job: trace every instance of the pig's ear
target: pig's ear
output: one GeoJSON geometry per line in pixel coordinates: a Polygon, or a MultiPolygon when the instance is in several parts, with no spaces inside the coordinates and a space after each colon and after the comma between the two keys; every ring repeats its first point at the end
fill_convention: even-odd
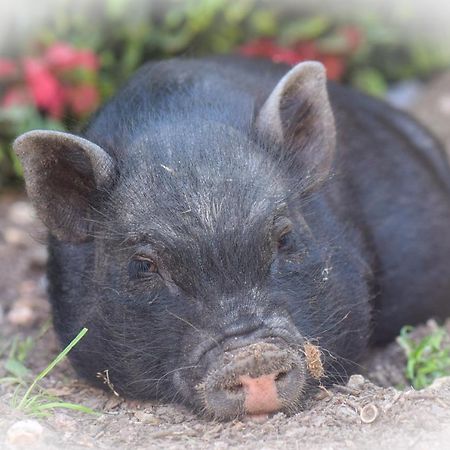
{"type": "Polygon", "coordinates": [[[13,147],[23,166],[25,182],[28,194],[37,211],[38,215],[44,223],[57,238],[71,242],[81,242],[89,239],[89,230],[91,226],[90,217],[92,213],[92,201],[102,188],[106,188],[112,180],[114,172],[114,164],[110,156],[100,147],[90,141],[74,135],[54,131],[34,130],[19,136],[14,142],[13,147]]]}
{"type": "Polygon", "coordinates": [[[329,173],[333,158],[335,146],[335,130],[334,119],[328,96],[326,80],[326,74],[324,66],[318,62],[307,61],[300,63],[291,69],[278,83],[262,107],[256,121],[257,131],[283,144],[285,151],[294,152],[295,158],[306,172],[306,177],[312,178],[313,184],[324,179],[329,173]]]}

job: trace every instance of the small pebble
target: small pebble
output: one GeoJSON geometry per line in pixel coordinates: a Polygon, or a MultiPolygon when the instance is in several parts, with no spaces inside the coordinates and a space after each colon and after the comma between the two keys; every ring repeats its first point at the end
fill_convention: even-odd
{"type": "Polygon", "coordinates": [[[120,397],[114,396],[111,396],[106,402],[103,407],[105,411],[111,411],[119,407],[124,401],[125,400],[120,397]]]}
{"type": "Polygon", "coordinates": [[[10,324],[17,326],[22,326],[27,327],[31,326],[34,322],[36,318],[36,314],[30,306],[25,305],[15,304],[12,308],[7,315],[7,319],[10,324]]]}
{"type": "Polygon", "coordinates": [[[24,231],[20,229],[12,227],[7,227],[3,232],[3,236],[6,242],[6,243],[19,248],[23,248],[29,246],[31,243],[31,237],[24,231]]]}
{"type": "Polygon", "coordinates": [[[326,390],[324,389],[319,391],[314,395],[314,399],[317,400],[322,400],[326,398],[329,398],[330,396],[329,392],[326,390]]]}
{"type": "Polygon", "coordinates": [[[19,421],[10,426],[7,432],[7,442],[12,445],[28,447],[37,445],[41,439],[43,434],[44,428],[35,420],[30,419],[26,420],[19,421]]]}
{"type": "Polygon", "coordinates": [[[34,210],[30,204],[24,201],[20,201],[14,203],[9,210],[9,217],[15,224],[20,225],[27,225],[32,223],[35,215],[34,210]]]}
{"type": "Polygon", "coordinates": [[[40,246],[35,248],[34,248],[29,256],[29,267],[32,269],[37,270],[45,268],[47,261],[48,255],[47,250],[44,246],[40,246]]]}
{"type": "Polygon", "coordinates": [[[348,387],[352,389],[361,389],[365,382],[365,378],[361,375],[357,374],[353,375],[352,375],[348,381],[347,386],[348,387]]]}
{"type": "Polygon", "coordinates": [[[378,418],[379,412],[378,408],[374,404],[370,403],[362,408],[360,412],[360,418],[363,423],[369,424],[373,422],[378,418]]]}
{"type": "Polygon", "coordinates": [[[144,412],[145,411],[136,411],[134,414],[135,418],[140,422],[152,425],[157,425],[161,423],[160,419],[153,414],[144,412]]]}

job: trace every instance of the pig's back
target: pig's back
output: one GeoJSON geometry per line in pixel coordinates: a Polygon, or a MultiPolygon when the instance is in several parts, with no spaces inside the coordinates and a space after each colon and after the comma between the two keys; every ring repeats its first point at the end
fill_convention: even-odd
{"type": "Polygon", "coordinates": [[[374,300],[375,319],[374,341],[385,341],[393,338],[404,323],[414,324],[432,316],[443,317],[450,315],[450,180],[450,171],[447,156],[441,146],[431,134],[408,115],[396,110],[385,103],[348,89],[333,85],[329,91],[335,113],[338,139],[336,163],[336,178],[342,193],[340,205],[342,215],[359,224],[364,231],[375,279],[374,289],[376,296],[374,300]]]}

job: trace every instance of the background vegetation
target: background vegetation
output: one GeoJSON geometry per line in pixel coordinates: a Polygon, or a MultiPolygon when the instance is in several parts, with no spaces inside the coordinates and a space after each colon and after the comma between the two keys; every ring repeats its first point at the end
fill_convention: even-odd
{"type": "Polygon", "coordinates": [[[250,57],[259,56],[290,64],[307,59],[318,59],[326,65],[329,77],[353,85],[374,95],[383,96],[391,83],[411,78],[426,78],[450,65],[450,50],[419,31],[406,39],[402,22],[409,22],[414,12],[403,5],[400,9],[400,22],[390,22],[381,14],[363,12],[353,16],[339,16],[323,9],[319,10],[309,1],[298,2],[294,8],[276,6],[272,2],[211,0],[170,1],[158,4],[136,0],[131,12],[129,0],[105,0],[94,7],[92,2],[80,0],[75,10],[68,1],[58,2],[50,19],[27,35],[27,39],[16,41],[0,57],[0,189],[21,184],[21,168],[11,150],[11,141],[21,132],[34,128],[46,128],[76,131],[99,104],[114,93],[122,82],[146,60],[180,55],[187,56],[238,52],[250,57]]]}

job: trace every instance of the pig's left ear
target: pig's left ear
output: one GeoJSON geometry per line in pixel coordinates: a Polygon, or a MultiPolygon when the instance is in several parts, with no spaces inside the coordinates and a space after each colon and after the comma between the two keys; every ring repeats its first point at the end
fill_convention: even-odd
{"type": "Polygon", "coordinates": [[[308,61],[300,63],[291,69],[278,83],[264,104],[259,113],[256,122],[258,132],[270,137],[282,145],[285,151],[293,152],[296,160],[300,163],[303,175],[311,180],[313,184],[322,181],[329,173],[333,159],[336,133],[333,114],[329,101],[327,89],[325,68],[321,63],[308,61]]]}
{"type": "Polygon", "coordinates": [[[91,237],[93,203],[96,196],[105,191],[110,187],[115,174],[115,165],[110,155],[103,149],[91,141],[78,136],[62,132],[42,130],[33,130],[22,135],[15,140],[13,147],[22,164],[27,191],[30,199],[36,209],[38,215],[54,236],[62,240],[73,243],[88,241],[91,237]]]}

